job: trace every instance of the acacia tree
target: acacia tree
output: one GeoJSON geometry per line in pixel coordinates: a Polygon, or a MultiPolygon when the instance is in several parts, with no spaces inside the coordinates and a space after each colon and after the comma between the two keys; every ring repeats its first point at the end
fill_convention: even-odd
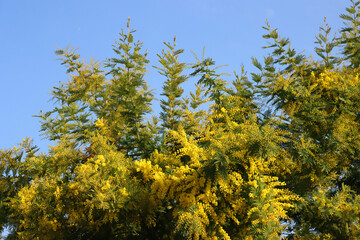
{"type": "Polygon", "coordinates": [[[54,144],[47,153],[40,154],[30,140],[26,139],[18,146],[0,152],[0,227],[11,229],[7,239],[279,239],[285,237],[292,239],[360,239],[359,217],[360,213],[360,111],[359,50],[360,2],[351,1],[351,5],[341,17],[346,23],[339,37],[330,38],[330,27],[325,23],[316,39],[318,60],[299,54],[291,48],[289,39],[283,38],[267,24],[264,38],[270,40],[268,47],[271,51],[262,64],[253,57],[253,63],[261,72],[251,74],[251,81],[243,68],[240,74],[234,73],[231,84],[224,81],[213,59],[204,57],[191,64],[180,62],[180,56],[184,50],[176,48],[176,42],[165,44],[165,49],[158,55],[160,66],[156,68],[165,78],[162,95],[160,118],[153,116],[151,122],[145,118],[151,111],[153,91],[148,89],[146,78],[148,61],[141,42],[134,40],[134,31],[127,27],[113,47],[117,57],[109,59],[103,64],[94,61],[83,62],[74,49],[60,49],[56,51],[66,69],[70,79],[51,91],[56,104],[53,110],[38,115],[42,122],[41,130],[54,144]],[[195,91],[185,95],[181,83],[193,79],[196,83],[195,91]],[[343,52],[338,55],[331,53],[336,47],[343,52]],[[264,103],[269,109],[264,112],[264,103]],[[188,76],[185,70],[192,71],[188,76]]]}

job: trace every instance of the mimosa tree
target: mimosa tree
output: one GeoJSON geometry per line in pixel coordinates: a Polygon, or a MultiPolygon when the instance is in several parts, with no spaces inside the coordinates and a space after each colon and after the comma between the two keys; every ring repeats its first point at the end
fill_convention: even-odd
{"type": "Polygon", "coordinates": [[[29,138],[11,149],[0,150],[0,227],[10,229],[7,239],[260,239],[360,239],[360,101],[359,60],[360,2],[351,1],[351,5],[341,17],[345,24],[339,37],[332,37],[330,27],[325,23],[316,39],[317,58],[305,56],[290,47],[290,39],[280,37],[278,31],[267,24],[264,38],[269,40],[270,54],[261,62],[253,57],[253,64],[260,70],[249,77],[244,69],[233,75],[233,81],[226,82],[213,59],[204,57],[193,63],[181,62],[181,54],[185,51],[177,47],[176,40],[165,43],[165,48],[158,56],[158,70],[164,81],[160,103],[160,116],[150,116],[155,95],[146,82],[149,61],[142,42],[135,40],[135,31],[131,29],[129,23],[113,46],[116,56],[102,63],[94,61],[84,62],[74,50],[68,48],[56,50],[70,78],[53,89],[52,96],[55,103],[53,110],[40,113],[41,131],[53,144],[47,153],[38,153],[38,149],[29,138]],[[194,92],[186,93],[182,84],[187,80],[195,82],[194,92]],[[332,49],[341,49],[341,54],[334,54],[332,49]]]}

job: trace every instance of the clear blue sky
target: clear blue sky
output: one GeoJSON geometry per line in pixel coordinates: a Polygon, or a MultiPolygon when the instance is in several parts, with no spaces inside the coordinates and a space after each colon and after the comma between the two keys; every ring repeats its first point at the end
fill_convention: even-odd
{"type": "MultiPolygon", "coordinates": [[[[89,0],[41,0],[0,0],[0,74],[0,106],[1,110],[0,125],[0,149],[11,147],[25,137],[32,137],[35,143],[45,151],[48,142],[43,140],[38,131],[40,126],[37,118],[31,116],[45,110],[51,109],[52,103],[48,101],[51,88],[67,80],[64,67],[56,60],[54,53],[56,46],[65,47],[70,44],[74,47],[80,47],[79,52],[83,58],[93,57],[101,61],[112,56],[112,45],[121,29],[125,27],[127,18],[131,17],[132,27],[137,30],[135,38],[144,41],[144,46],[149,50],[151,65],[157,65],[156,55],[163,47],[162,41],[171,41],[176,34],[178,46],[186,50],[183,61],[194,61],[190,49],[201,55],[203,46],[206,46],[206,55],[213,58],[217,64],[230,64],[222,70],[230,72],[238,69],[241,63],[250,71],[255,70],[251,66],[251,56],[261,58],[266,52],[260,48],[267,42],[260,37],[265,33],[261,27],[267,18],[273,27],[278,27],[281,35],[290,37],[293,47],[299,50],[304,50],[306,54],[313,54],[315,37],[325,15],[332,29],[337,29],[343,25],[338,16],[350,2],[346,0],[257,0],[252,1],[236,0],[147,0],[140,1],[102,0],[95,1],[89,0]]],[[[147,79],[151,87],[157,89],[156,93],[160,94],[163,80],[154,69],[149,69],[150,73],[147,79]]]]}

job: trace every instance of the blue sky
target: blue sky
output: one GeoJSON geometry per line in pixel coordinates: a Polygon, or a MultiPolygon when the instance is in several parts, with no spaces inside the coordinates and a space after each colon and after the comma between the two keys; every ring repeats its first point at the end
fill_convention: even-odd
{"type": "MultiPolygon", "coordinates": [[[[213,58],[217,64],[229,64],[222,70],[229,72],[240,69],[240,64],[244,64],[248,71],[253,71],[250,58],[254,56],[261,59],[267,52],[260,48],[267,43],[261,36],[265,33],[261,27],[267,18],[273,27],[279,28],[279,34],[290,37],[293,47],[308,54],[313,54],[315,36],[325,16],[334,30],[339,29],[343,23],[338,17],[350,3],[346,0],[256,0],[252,1],[238,0],[183,0],[179,1],[163,0],[124,1],[106,0],[99,1],[83,0],[42,1],[38,0],[0,0],[0,67],[1,71],[0,84],[0,149],[11,147],[25,137],[32,137],[35,144],[45,151],[49,142],[43,140],[39,133],[40,125],[37,118],[31,117],[41,111],[51,110],[50,93],[52,87],[67,80],[65,69],[56,58],[54,54],[56,47],[65,47],[69,45],[81,48],[77,51],[85,59],[92,57],[100,61],[113,56],[112,45],[122,28],[126,27],[127,18],[131,17],[132,27],[138,31],[134,37],[144,42],[144,46],[149,52],[150,65],[157,65],[156,55],[163,47],[163,41],[171,41],[176,34],[178,47],[185,49],[182,60],[188,62],[196,61],[189,50],[201,55],[203,46],[206,46],[206,55],[213,58]]],[[[148,82],[151,88],[156,88],[156,95],[161,93],[161,85],[164,80],[155,69],[149,68],[148,82]]]]}

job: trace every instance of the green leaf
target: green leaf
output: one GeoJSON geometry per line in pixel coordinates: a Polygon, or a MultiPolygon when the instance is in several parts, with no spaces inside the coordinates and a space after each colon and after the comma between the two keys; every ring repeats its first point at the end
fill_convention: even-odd
{"type": "Polygon", "coordinates": [[[131,43],[133,42],[133,35],[130,33],[128,37],[128,42],[131,43]]]}
{"type": "Polygon", "coordinates": [[[340,14],[340,18],[344,19],[345,20],[352,21],[353,19],[351,16],[343,14],[340,14]]]}
{"type": "Polygon", "coordinates": [[[262,78],[261,75],[253,73],[251,73],[252,77],[252,80],[256,82],[257,83],[259,83],[260,82],[262,78]]]}
{"type": "Polygon", "coordinates": [[[260,70],[262,70],[262,67],[260,63],[256,58],[252,57],[251,56],[252,63],[254,66],[260,70]]]}
{"type": "Polygon", "coordinates": [[[325,59],[326,58],[324,54],[320,52],[316,52],[318,56],[319,56],[323,59],[325,59]]]}
{"type": "Polygon", "coordinates": [[[342,28],[341,31],[342,32],[348,32],[353,31],[353,28],[351,27],[344,27],[346,28],[342,28]]]}
{"type": "Polygon", "coordinates": [[[63,55],[64,53],[65,52],[61,49],[59,49],[55,51],[55,54],[58,55],[63,55]]]}
{"type": "Polygon", "coordinates": [[[349,8],[346,8],[346,11],[352,14],[354,14],[356,11],[357,10],[353,7],[349,8]]]}
{"type": "Polygon", "coordinates": [[[278,37],[277,29],[274,30],[270,32],[270,37],[274,39],[277,39],[278,37]]]}
{"type": "Polygon", "coordinates": [[[326,53],[330,53],[332,51],[335,46],[334,44],[328,44],[326,47],[326,53]]]}
{"type": "Polygon", "coordinates": [[[180,54],[184,52],[184,49],[179,49],[175,51],[174,54],[175,56],[180,54]]]}
{"type": "Polygon", "coordinates": [[[315,47],[315,52],[317,53],[321,53],[326,51],[322,48],[315,47]]]}

